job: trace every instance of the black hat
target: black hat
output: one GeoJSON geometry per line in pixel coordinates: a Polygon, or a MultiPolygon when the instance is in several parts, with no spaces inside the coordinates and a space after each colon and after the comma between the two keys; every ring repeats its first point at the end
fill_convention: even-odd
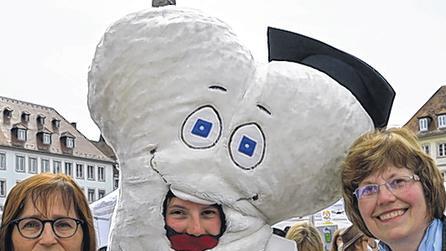
{"type": "Polygon", "coordinates": [[[381,128],[386,127],[389,117],[395,95],[394,91],[388,82],[373,68],[358,58],[317,40],[295,33],[270,27],[268,27],[268,35],[269,61],[289,61],[307,65],[325,73],[349,90],[357,99],[368,113],[374,122],[375,128],[381,128]]]}

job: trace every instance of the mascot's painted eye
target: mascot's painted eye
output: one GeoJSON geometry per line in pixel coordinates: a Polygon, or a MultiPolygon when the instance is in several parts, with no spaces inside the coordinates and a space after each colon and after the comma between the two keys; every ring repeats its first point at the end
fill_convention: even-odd
{"type": "Polygon", "coordinates": [[[265,146],[265,138],[263,133],[258,125],[253,123],[252,123],[242,125],[235,129],[230,139],[229,144],[229,151],[231,158],[237,166],[243,169],[247,170],[254,169],[262,160],[264,156],[265,146]]]}
{"type": "Polygon", "coordinates": [[[181,137],[183,141],[187,145],[192,148],[196,149],[200,149],[209,148],[215,145],[220,138],[222,129],[221,120],[215,108],[211,106],[207,105],[208,106],[203,106],[197,109],[188,116],[184,122],[182,126],[182,130],[181,137]]]}

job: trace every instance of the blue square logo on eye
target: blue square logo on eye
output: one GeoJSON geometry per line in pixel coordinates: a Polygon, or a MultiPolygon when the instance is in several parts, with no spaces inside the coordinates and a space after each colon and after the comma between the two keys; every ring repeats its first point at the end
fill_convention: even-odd
{"type": "Polygon", "coordinates": [[[208,137],[213,125],[212,124],[211,122],[205,120],[199,119],[198,118],[192,130],[192,134],[205,138],[207,138],[208,137]]]}
{"type": "Polygon", "coordinates": [[[255,141],[245,136],[244,135],[240,143],[238,151],[247,155],[250,157],[253,155],[257,144],[255,141]]]}

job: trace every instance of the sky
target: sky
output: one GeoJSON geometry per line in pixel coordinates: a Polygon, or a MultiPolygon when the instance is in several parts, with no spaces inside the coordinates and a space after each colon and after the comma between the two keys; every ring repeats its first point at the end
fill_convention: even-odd
{"type": "MultiPolygon", "coordinates": [[[[286,0],[276,1],[258,0],[254,1],[226,0],[177,0],[177,6],[200,9],[219,18],[230,25],[243,43],[250,49],[255,59],[260,63],[267,63],[267,55],[266,27],[270,26],[296,32],[317,39],[358,57],[373,67],[383,75],[392,86],[396,94],[389,122],[390,126],[403,126],[441,86],[446,84],[446,0],[380,0],[368,1],[346,0],[329,1],[317,0],[286,0]]],[[[20,1],[6,1],[0,5],[0,96],[8,97],[51,107],[55,109],[70,122],[77,122],[77,129],[90,139],[97,140],[100,132],[90,117],[87,105],[87,73],[97,44],[108,26],[118,19],[129,13],[151,7],[151,1],[133,0],[43,0],[37,1],[24,0],[20,1]]]]}

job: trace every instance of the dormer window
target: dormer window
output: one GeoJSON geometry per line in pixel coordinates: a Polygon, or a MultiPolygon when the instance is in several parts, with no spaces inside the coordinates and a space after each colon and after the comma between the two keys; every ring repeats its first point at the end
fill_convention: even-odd
{"type": "Polygon", "coordinates": [[[428,131],[428,129],[429,119],[426,117],[422,118],[420,118],[419,121],[419,131],[422,132],[428,131]]]}
{"type": "Polygon", "coordinates": [[[74,138],[68,137],[66,137],[66,147],[71,149],[74,148],[74,138]]]}
{"type": "Polygon", "coordinates": [[[52,122],[53,129],[59,129],[60,127],[60,120],[56,119],[53,119],[52,122]]]}
{"type": "Polygon", "coordinates": [[[18,128],[17,129],[17,140],[22,141],[26,141],[27,137],[25,136],[27,136],[26,129],[18,128]]]}
{"type": "Polygon", "coordinates": [[[4,120],[10,120],[12,118],[12,114],[13,110],[8,107],[6,107],[3,111],[3,116],[4,120]]]}
{"type": "Polygon", "coordinates": [[[42,136],[42,143],[46,145],[52,144],[51,143],[51,134],[47,133],[43,133],[42,136]]]}
{"type": "Polygon", "coordinates": [[[11,134],[13,142],[20,143],[20,144],[26,141],[27,139],[27,133],[28,129],[25,124],[20,123],[16,123],[18,124],[14,124],[11,130],[11,134]]]}
{"type": "Polygon", "coordinates": [[[49,149],[47,148],[52,142],[52,132],[46,128],[44,127],[38,131],[36,135],[37,141],[39,149],[49,149]]]}
{"type": "Polygon", "coordinates": [[[37,125],[39,126],[43,126],[45,122],[45,116],[41,115],[38,115],[37,118],[37,125]]]}
{"type": "Polygon", "coordinates": [[[26,112],[22,112],[21,119],[22,122],[25,123],[29,122],[30,114],[31,113],[26,112]]]}
{"type": "Polygon", "coordinates": [[[438,115],[437,120],[438,118],[438,128],[446,128],[446,114],[441,114],[443,115],[438,115]]]}
{"type": "Polygon", "coordinates": [[[66,151],[71,152],[71,148],[72,150],[75,146],[75,136],[74,136],[69,132],[63,132],[61,135],[60,140],[61,144],[66,151]]]}

